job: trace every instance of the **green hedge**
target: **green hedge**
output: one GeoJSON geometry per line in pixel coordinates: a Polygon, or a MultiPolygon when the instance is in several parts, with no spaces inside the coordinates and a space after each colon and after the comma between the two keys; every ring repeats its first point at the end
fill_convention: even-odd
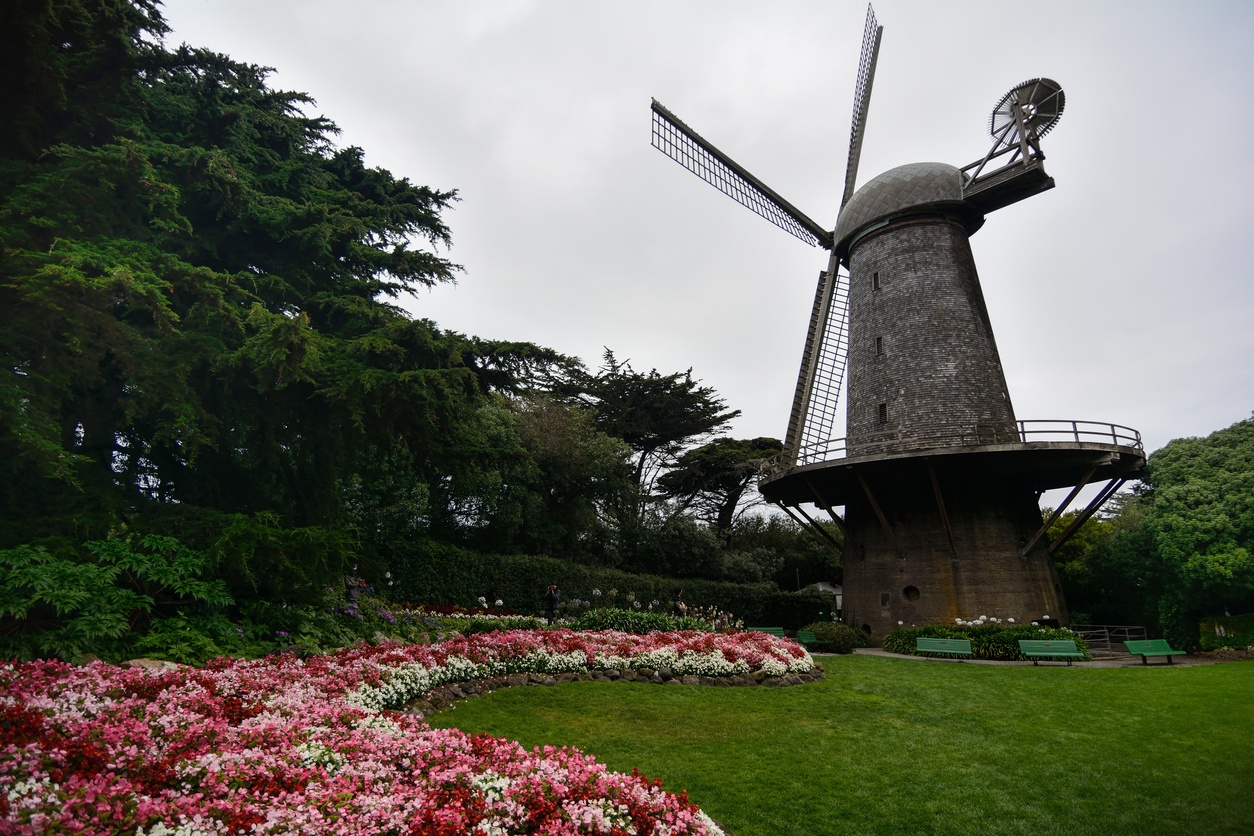
{"type": "Polygon", "coordinates": [[[649,612],[615,608],[590,610],[578,616],[573,629],[584,631],[615,630],[628,633],[643,634],[651,632],[663,632],[679,630],[689,630],[708,631],[710,626],[696,619],[684,616],[680,617],[658,612],[649,612]]]}
{"type": "Polygon", "coordinates": [[[920,628],[908,628],[895,631],[886,636],[882,645],[884,650],[895,653],[910,655],[916,655],[916,638],[958,638],[971,640],[974,658],[997,660],[1025,660],[1018,647],[1018,640],[1064,640],[1075,641],[1078,651],[1088,654],[1087,644],[1081,637],[1063,628],[1037,627],[1029,625],[1004,626],[992,625],[977,627],[954,627],[934,625],[920,628]]]}
{"type": "Polygon", "coordinates": [[[840,654],[848,654],[853,652],[854,648],[870,646],[870,639],[864,632],[853,627],[839,622],[821,621],[809,624],[800,629],[808,630],[814,633],[817,641],[815,649],[821,652],[828,652],[840,654]]]}
{"type": "Polygon", "coordinates": [[[594,590],[601,590],[603,601],[611,590],[618,592],[618,601],[605,600],[605,605],[622,605],[629,593],[646,608],[654,600],[662,610],[668,608],[675,589],[682,586],[688,606],[714,607],[731,612],[746,624],[794,629],[829,616],[833,599],[818,592],[784,592],[772,583],[741,584],[694,579],[678,579],[632,574],[612,569],[575,564],[544,556],[504,555],[482,555],[459,548],[426,540],[386,544],[372,563],[377,574],[390,570],[394,584],[387,588],[391,597],[417,604],[474,606],[480,596],[492,603],[500,599],[505,607],[521,613],[543,614],[543,593],[550,582],[558,583],[563,601],[593,599],[594,590]]]}

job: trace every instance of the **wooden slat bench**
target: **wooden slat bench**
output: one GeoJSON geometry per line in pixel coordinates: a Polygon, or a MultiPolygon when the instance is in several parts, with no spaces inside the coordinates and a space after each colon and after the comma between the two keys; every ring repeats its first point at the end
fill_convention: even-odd
{"type": "Polygon", "coordinates": [[[969,657],[973,656],[971,641],[964,639],[923,638],[925,637],[916,638],[916,652],[923,654],[944,654],[969,657]]]}
{"type": "Polygon", "coordinates": [[[814,632],[812,631],[798,630],[796,634],[796,641],[806,647],[817,644],[818,640],[814,632]]]}
{"type": "Polygon", "coordinates": [[[1144,664],[1148,665],[1148,656],[1166,656],[1168,664],[1173,664],[1171,657],[1175,655],[1184,655],[1185,651],[1172,649],[1166,639],[1156,639],[1152,640],[1140,640],[1126,641],[1122,644],[1130,655],[1140,655],[1144,664]]]}
{"type": "Polygon", "coordinates": [[[1075,641],[1055,640],[1018,640],[1021,653],[1026,657],[1032,659],[1035,666],[1039,659],[1065,659],[1068,666],[1071,665],[1071,659],[1085,660],[1087,656],[1078,650],[1075,641]]]}

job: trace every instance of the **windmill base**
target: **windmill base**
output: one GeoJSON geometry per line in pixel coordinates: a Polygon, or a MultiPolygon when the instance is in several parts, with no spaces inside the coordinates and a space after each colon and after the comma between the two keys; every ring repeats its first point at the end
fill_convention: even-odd
{"type": "Polygon", "coordinates": [[[843,558],[843,621],[866,632],[877,647],[886,635],[896,629],[934,624],[954,625],[956,619],[971,620],[983,616],[1021,623],[1036,621],[1065,624],[1069,621],[1053,561],[1041,545],[1022,557],[1020,550],[1042,523],[1035,492],[994,482],[947,489],[944,494],[946,518],[941,516],[932,484],[895,485],[891,495],[876,496],[878,508],[889,525],[886,530],[870,501],[863,497],[846,505],[845,525],[856,548],[846,548],[843,558]]]}

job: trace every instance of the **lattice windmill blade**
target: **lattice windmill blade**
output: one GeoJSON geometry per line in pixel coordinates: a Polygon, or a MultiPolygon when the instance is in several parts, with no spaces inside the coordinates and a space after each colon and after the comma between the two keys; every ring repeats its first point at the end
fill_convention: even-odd
{"type": "Polygon", "coordinates": [[[850,142],[844,190],[841,202],[842,209],[855,191],[857,174],[880,43],[883,27],[878,25],[872,6],[868,4],[855,93],[850,142]]]}
{"type": "Polygon", "coordinates": [[[841,271],[839,261],[833,256],[826,271],[821,274],[816,292],[783,453],[789,464],[803,465],[829,458],[836,439],[835,431],[840,421],[840,398],[848,356],[849,300],[849,276],[841,271]]]}
{"type": "Polygon", "coordinates": [[[831,234],[690,128],[655,99],[652,103],[652,145],[696,175],[760,216],[812,246],[831,247],[831,234]]]}

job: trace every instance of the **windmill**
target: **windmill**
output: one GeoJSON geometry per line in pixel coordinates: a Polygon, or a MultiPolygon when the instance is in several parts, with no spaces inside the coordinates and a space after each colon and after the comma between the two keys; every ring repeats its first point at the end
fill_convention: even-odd
{"type": "Polygon", "coordinates": [[[845,183],[836,225],[830,231],[804,214],[654,100],[651,144],[712,185],[797,238],[829,251],[827,266],[819,276],[782,455],[763,472],[760,491],[840,553],[844,572],[843,620],[866,631],[876,643],[899,624],[945,623],[981,616],[1069,623],[1051,554],[1121,486],[1141,472],[1146,458],[1138,431],[1093,421],[1022,421],[1014,413],[968,239],[981,227],[987,214],[1055,187],[1046,172],[1039,140],[1057,124],[1066,103],[1062,87],[1048,78],[1033,79],[1015,86],[996,103],[988,123],[992,143],[983,157],[963,167],[934,162],[902,164],[855,188],[882,29],[869,5],[859,65],[845,183]],[[1090,484],[1096,493],[1067,529],[1051,539],[1048,530],[1090,484]],[[1042,520],[1038,499],[1045,490],[1072,488],[1049,520],[1042,520]],[[839,543],[804,505],[820,509],[844,535],[839,543]],[[835,438],[841,385],[845,388],[846,437],[835,438]]]}

